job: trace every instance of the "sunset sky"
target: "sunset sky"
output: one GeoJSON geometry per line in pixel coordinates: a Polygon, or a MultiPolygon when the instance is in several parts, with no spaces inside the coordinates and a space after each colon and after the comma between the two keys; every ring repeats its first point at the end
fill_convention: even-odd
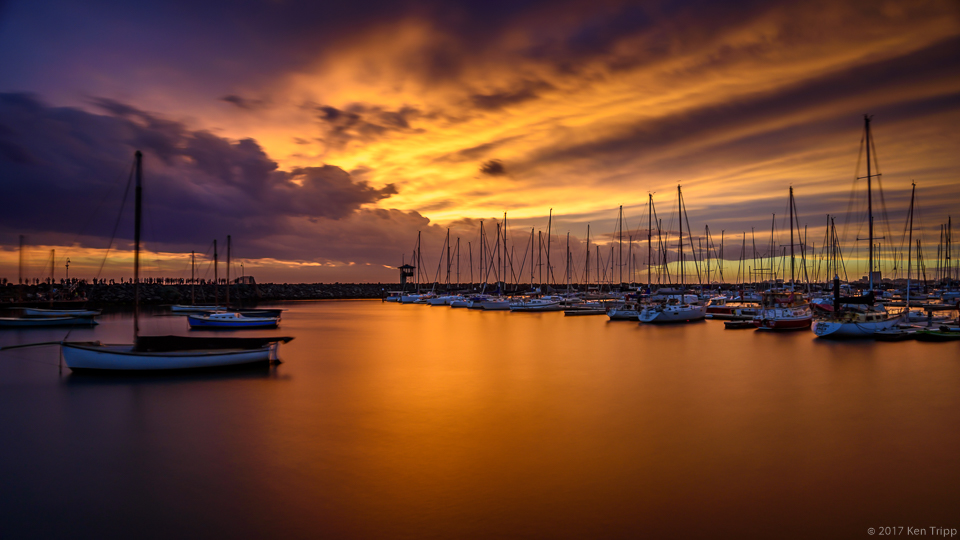
{"type": "Polygon", "coordinates": [[[422,230],[426,272],[433,278],[446,230],[461,241],[464,280],[469,241],[476,261],[479,221],[492,236],[506,211],[511,245],[521,258],[533,228],[546,232],[548,212],[553,210],[554,253],[563,253],[569,231],[580,275],[588,222],[592,243],[612,241],[621,204],[639,261],[645,261],[648,192],[676,247],[678,183],[695,233],[725,234],[727,267],[736,269],[742,234],[756,229],[758,249],[768,250],[772,215],[776,214],[779,247],[788,243],[787,195],[793,185],[801,228],[808,225],[808,242],[821,249],[827,214],[834,214],[852,259],[856,237],[864,237],[862,199],[852,200],[865,112],[871,114],[884,195],[875,199],[877,220],[884,206],[890,223],[877,233],[883,246],[900,245],[912,181],[917,182],[918,220],[914,227],[932,264],[942,223],[960,216],[960,5],[955,0],[842,2],[576,1],[527,2],[463,1],[305,2],[281,0],[215,2],[0,1],[0,277],[17,280],[19,235],[26,235],[28,276],[48,275],[50,249],[56,249],[58,279],[69,256],[71,277],[130,277],[131,199],[118,219],[135,149],[144,152],[146,275],[189,278],[188,253],[209,254],[211,241],[232,235],[234,255],[260,282],[394,282],[422,230]],[[99,268],[116,225],[117,237],[103,270],[99,268]]]}

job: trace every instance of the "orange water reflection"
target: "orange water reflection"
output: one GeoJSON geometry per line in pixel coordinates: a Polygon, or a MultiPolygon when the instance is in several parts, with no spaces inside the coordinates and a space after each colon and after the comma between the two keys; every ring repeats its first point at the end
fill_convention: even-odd
{"type": "MultiPolygon", "coordinates": [[[[278,332],[298,338],[282,349],[283,364],[269,373],[193,380],[43,383],[43,376],[30,376],[48,402],[30,421],[0,420],[7,433],[33,432],[4,456],[15,487],[25,485],[40,493],[33,502],[56,501],[90,511],[89,490],[104,500],[121,500],[128,489],[143,491],[146,499],[123,502],[127,522],[106,511],[84,520],[90,526],[111,522],[121,532],[157,522],[158,535],[200,530],[239,537],[518,537],[650,536],[847,537],[884,524],[953,526],[960,497],[957,455],[960,445],[959,344],[821,342],[809,332],[776,335],[725,330],[717,321],[666,328],[607,322],[604,317],[495,313],[358,301],[291,304],[278,332]],[[30,470],[52,469],[48,485],[10,469],[10,458],[29,462],[38,449],[52,464],[30,470]],[[95,489],[84,483],[86,473],[98,480],[95,489]]],[[[120,317],[93,332],[119,332],[130,320],[120,317]]],[[[146,324],[172,330],[179,320],[152,318],[146,324]]]]}

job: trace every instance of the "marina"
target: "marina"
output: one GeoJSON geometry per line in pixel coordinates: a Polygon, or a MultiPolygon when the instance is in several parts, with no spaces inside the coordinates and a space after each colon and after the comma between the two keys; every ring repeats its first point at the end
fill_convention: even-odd
{"type": "Polygon", "coordinates": [[[951,220],[960,211],[960,5],[957,0],[708,2],[698,0],[521,2],[473,0],[392,0],[388,2],[163,2],[0,0],[0,488],[0,540],[343,539],[817,539],[960,535],[960,254],[951,220]]]}
{"type": "MultiPolygon", "coordinates": [[[[863,535],[862,524],[878,513],[936,522],[959,505],[955,457],[960,450],[960,392],[959,343],[812,340],[811,331],[770,334],[725,331],[721,320],[677,325],[628,324],[601,317],[564,317],[561,312],[529,313],[438,308],[362,300],[284,303],[283,329],[252,331],[248,336],[297,336],[280,348],[278,366],[187,375],[106,377],[59,371],[57,346],[0,350],[1,428],[8,442],[0,447],[0,495],[7,502],[0,510],[5,534],[22,538],[41,526],[47,535],[68,537],[77,525],[124,536],[148,521],[155,536],[175,537],[212,526],[233,537],[380,536],[511,536],[521,534],[569,539],[592,535],[601,521],[608,537],[641,531],[667,537],[736,536],[747,526],[754,536],[808,538],[829,527],[839,535],[863,535]],[[100,512],[102,500],[121,500],[122,515],[100,512]],[[695,505],[703,519],[677,521],[695,505]],[[128,498],[131,480],[146,497],[128,498]],[[486,345],[496,342],[505,343],[494,355],[486,345]],[[166,519],[170,514],[190,515],[190,520],[166,519]]],[[[115,343],[129,339],[132,314],[110,311],[92,328],[71,331],[70,340],[115,343]]],[[[140,316],[144,335],[187,334],[186,319],[158,310],[140,316]]],[[[0,332],[0,346],[63,339],[65,330],[27,329],[0,332]]]]}

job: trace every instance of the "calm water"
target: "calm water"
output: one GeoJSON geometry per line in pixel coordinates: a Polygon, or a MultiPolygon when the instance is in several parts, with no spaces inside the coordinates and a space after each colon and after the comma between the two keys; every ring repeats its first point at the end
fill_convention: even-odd
{"type": "MultiPolygon", "coordinates": [[[[280,538],[699,537],[865,537],[868,526],[960,527],[960,343],[824,342],[807,332],[780,334],[725,330],[720,322],[662,327],[607,321],[606,317],[564,317],[562,313],[516,314],[351,301],[288,304],[280,330],[265,332],[297,337],[280,351],[284,363],[272,369],[178,377],[110,378],[58,374],[56,347],[0,351],[0,537],[280,538]]],[[[74,330],[69,338],[127,342],[132,328],[130,315],[106,315],[94,330],[74,330]]],[[[66,330],[0,331],[0,346],[62,338],[66,330]]],[[[184,317],[147,317],[144,333],[187,332],[184,317]]]]}

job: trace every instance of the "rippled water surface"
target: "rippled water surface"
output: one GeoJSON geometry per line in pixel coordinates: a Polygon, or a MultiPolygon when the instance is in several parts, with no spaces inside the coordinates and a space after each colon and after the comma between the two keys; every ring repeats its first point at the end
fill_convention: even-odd
{"type": "MultiPolygon", "coordinates": [[[[275,538],[704,537],[867,537],[868,526],[960,527],[960,343],[831,342],[814,339],[812,332],[777,334],[725,330],[720,322],[650,327],[598,317],[564,317],[562,313],[516,314],[362,301],[289,303],[280,329],[243,335],[279,334],[297,338],[281,348],[282,364],[274,368],[172,377],[96,377],[59,373],[57,347],[0,351],[0,537],[201,538],[275,538]]],[[[126,342],[133,330],[129,314],[104,315],[98,328],[71,331],[70,338],[126,342]]],[[[0,345],[62,339],[67,330],[0,330],[0,345]]],[[[154,314],[143,321],[144,333],[188,333],[185,318],[154,314]]]]}

